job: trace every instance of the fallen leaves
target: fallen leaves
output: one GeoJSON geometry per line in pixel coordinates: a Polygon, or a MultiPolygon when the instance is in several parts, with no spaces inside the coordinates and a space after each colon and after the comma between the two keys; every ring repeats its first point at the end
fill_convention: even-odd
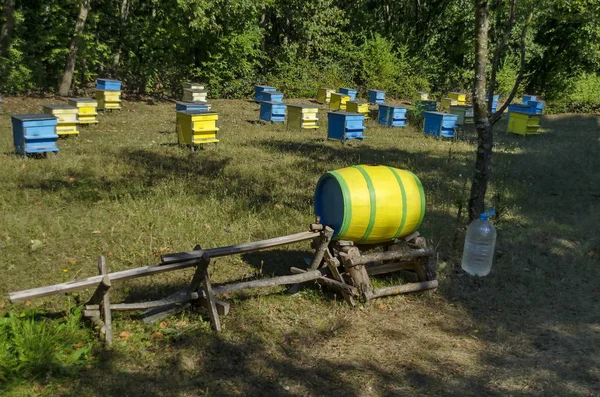
{"type": "Polygon", "coordinates": [[[132,335],[133,334],[129,331],[124,331],[119,334],[119,338],[122,340],[128,340],[132,335]]]}

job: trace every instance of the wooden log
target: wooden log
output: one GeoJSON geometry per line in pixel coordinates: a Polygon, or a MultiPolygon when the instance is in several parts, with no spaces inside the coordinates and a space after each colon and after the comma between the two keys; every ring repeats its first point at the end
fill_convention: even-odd
{"type": "MultiPolygon", "coordinates": [[[[145,302],[112,304],[110,306],[111,310],[116,311],[131,311],[144,310],[159,307],[170,305],[178,303],[182,303],[198,299],[199,297],[199,292],[180,291],[166,298],[159,300],[145,302]]],[[[99,310],[99,305],[86,305],[86,310],[99,310]]]]}
{"type": "Polygon", "coordinates": [[[349,266],[354,266],[363,265],[371,262],[375,262],[388,260],[392,260],[406,258],[413,258],[433,255],[434,251],[430,248],[426,248],[422,249],[414,249],[400,250],[380,252],[362,255],[349,259],[349,266]]]}
{"type": "MultiPolygon", "coordinates": [[[[347,284],[343,277],[340,273],[338,269],[340,263],[338,259],[333,256],[328,248],[325,253],[325,260],[328,268],[330,272],[335,280],[347,286],[347,284]]],[[[346,291],[342,290],[342,294],[346,302],[351,306],[356,306],[352,295],[346,291]]]]}
{"type": "MultiPolygon", "coordinates": [[[[323,284],[345,293],[353,295],[358,297],[358,291],[356,287],[350,285],[327,277],[327,269],[319,269],[322,275],[322,276],[316,279],[316,281],[323,284]]],[[[290,271],[295,274],[305,274],[310,271],[294,267],[290,267],[290,271]]]]}
{"type": "Polygon", "coordinates": [[[111,287],[111,283],[110,278],[106,275],[104,275],[100,283],[97,287],[91,298],[87,301],[86,305],[95,305],[97,308],[103,300],[105,295],[111,287]]]}
{"type": "Polygon", "coordinates": [[[312,260],[310,267],[313,270],[317,269],[320,265],[323,259],[326,250],[327,250],[334,232],[334,230],[328,226],[326,226],[317,239],[318,243],[315,254],[312,260]]]}
{"type": "Polygon", "coordinates": [[[371,299],[386,296],[416,292],[432,289],[438,288],[438,280],[433,280],[429,281],[414,283],[410,283],[402,285],[387,287],[380,288],[375,290],[369,295],[368,299],[371,299]]]}
{"type": "Polygon", "coordinates": [[[366,266],[366,269],[369,276],[384,274],[396,272],[404,270],[414,270],[415,265],[414,261],[409,261],[405,262],[398,262],[388,263],[366,266]]]}
{"type": "Polygon", "coordinates": [[[144,313],[142,313],[142,318],[145,323],[154,323],[160,320],[177,314],[183,311],[192,305],[188,302],[189,303],[178,304],[174,304],[156,308],[150,309],[144,313]]]}
{"type": "Polygon", "coordinates": [[[104,339],[107,346],[112,346],[112,315],[110,305],[110,294],[109,290],[111,285],[107,270],[105,256],[100,256],[98,264],[98,268],[101,275],[103,275],[103,281],[101,284],[108,283],[108,287],[104,293],[100,305],[101,316],[104,323],[105,328],[104,339]]]}
{"type": "MultiPolygon", "coordinates": [[[[246,253],[303,241],[311,240],[319,236],[319,232],[311,232],[309,231],[260,241],[203,250],[208,254],[210,258],[214,258],[223,256],[246,253]]],[[[161,260],[163,265],[182,262],[199,258],[202,254],[201,250],[186,252],[162,255],[161,260]]]]}
{"type": "MultiPolygon", "coordinates": [[[[228,302],[217,299],[213,297],[213,301],[217,310],[218,316],[224,316],[229,314],[230,309],[230,305],[228,302]]],[[[200,295],[197,301],[199,304],[208,310],[210,310],[209,303],[203,290],[199,290],[200,295]]]]}
{"type": "Polygon", "coordinates": [[[198,267],[203,273],[202,280],[202,284],[204,292],[211,321],[214,331],[221,332],[221,327],[219,315],[215,304],[213,292],[209,277],[208,270],[208,263],[201,263],[198,267]]]}
{"type": "Polygon", "coordinates": [[[301,274],[282,276],[265,279],[255,280],[226,285],[216,286],[212,290],[216,294],[225,294],[244,289],[255,288],[270,287],[279,285],[294,284],[317,279],[322,276],[321,270],[313,270],[301,274]]]}
{"type": "Polygon", "coordinates": [[[367,301],[372,292],[372,286],[367,272],[364,265],[352,265],[352,260],[359,258],[361,256],[358,248],[354,247],[344,247],[344,251],[339,254],[345,269],[351,277],[354,284],[360,293],[367,301]]]}
{"type": "MultiPolygon", "coordinates": [[[[9,293],[9,297],[12,302],[24,301],[30,299],[42,297],[60,293],[64,293],[97,286],[102,280],[104,276],[100,275],[63,283],[20,291],[9,293]]],[[[141,267],[107,274],[111,282],[122,281],[177,270],[183,269],[197,265],[197,260],[188,260],[190,261],[176,263],[169,265],[157,265],[141,267]]]]}

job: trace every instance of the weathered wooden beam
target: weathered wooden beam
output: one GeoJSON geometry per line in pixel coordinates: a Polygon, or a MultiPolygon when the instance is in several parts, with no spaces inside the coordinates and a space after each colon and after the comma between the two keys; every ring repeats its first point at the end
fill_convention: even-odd
{"type": "MultiPolygon", "coordinates": [[[[325,253],[325,260],[328,268],[333,278],[337,281],[345,285],[348,285],[339,271],[338,268],[341,265],[338,259],[333,256],[328,248],[325,253]]],[[[353,295],[358,295],[357,292],[351,294],[346,291],[342,290],[342,294],[346,302],[351,306],[355,306],[353,295]]]]}
{"type": "Polygon", "coordinates": [[[415,270],[415,261],[408,261],[406,262],[398,262],[379,264],[368,266],[367,264],[366,269],[369,276],[384,274],[406,270],[415,270]]]}
{"type": "Polygon", "coordinates": [[[103,300],[105,295],[111,287],[111,283],[110,278],[106,275],[104,275],[101,281],[98,285],[95,291],[92,296],[85,305],[95,305],[97,308],[103,300]]]}
{"type": "MultiPolygon", "coordinates": [[[[321,283],[338,290],[352,295],[358,296],[358,291],[355,287],[345,283],[326,277],[326,273],[328,269],[319,269],[322,275],[322,276],[316,279],[317,282],[321,283]]],[[[309,271],[302,269],[294,267],[290,267],[290,271],[295,274],[304,274],[309,271]]]]}
{"type": "Polygon", "coordinates": [[[212,258],[230,255],[247,253],[288,244],[310,240],[318,237],[321,233],[308,231],[274,238],[260,241],[241,244],[223,247],[194,251],[161,255],[161,260],[163,265],[171,264],[198,258],[205,252],[212,258]]]}
{"type": "Polygon", "coordinates": [[[371,293],[366,296],[368,300],[369,299],[377,298],[387,296],[401,294],[416,292],[432,289],[438,288],[438,280],[429,281],[414,283],[410,283],[396,286],[386,287],[380,288],[375,290],[371,293]]]}
{"type": "Polygon", "coordinates": [[[98,264],[98,269],[101,275],[103,275],[103,281],[100,283],[107,285],[107,287],[102,296],[102,299],[100,303],[100,307],[101,317],[104,323],[105,328],[104,339],[107,346],[111,346],[113,338],[112,337],[112,315],[110,305],[110,294],[109,290],[111,286],[110,277],[109,279],[106,263],[105,256],[100,256],[98,264]]]}
{"type": "Polygon", "coordinates": [[[321,263],[323,259],[325,252],[328,248],[329,244],[334,233],[334,230],[328,226],[325,226],[324,230],[322,231],[320,235],[316,240],[318,243],[315,254],[312,260],[310,267],[313,270],[317,269],[321,263]]]}
{"type": "Polygon", "coordinates": [[[226,285],[217,286],[213,287],[213,294],[225,294],[244,289],[268,287],[280,285],[293,284],[317,279],[323,275],[320,270],[313,270],[301,274],[282,276],[264,279],[255,280],[226,285]]]}
{"type": "Polygon", "coordinates": [[[368,254],[361,255],[353,258],[350,258],[349,263],[350,266],[354,266],[363,265],[372,262],[391,260],[406,258],[413,258],[426,256],[430,256],[434,254],[434,250],[430,248],[424,248],[422,249],[417,249],[399,250],[380,252],[368,254]]]}
{"type": "Polygon", "coordinates": [[[356,247],[350,246],[348,247],[343,247],[341,252],[339,254],[345,269],[352,279],[353,284],[357,287],[359,294],[368,299],[368,295],[372,293],[372,286],[367,272],[364,265],[360,264],[355,265],[351,264],[353,260],[358,260],[361,256],[359,249],[356,247]]]}
{"type": "MultiPolygon", "coordinates": [[[[180,291],[166,298],[152,301],[135,303],[125,303],[111,304],[110,307],[112,311],[131,311],[144,310],[159,307],[170,305],[177,303],[182,303],[198,299],[199,297],[198,292],[180,291]]],[[[86,310],[99,310],[99,305],[86,305],[86,310]]]]}

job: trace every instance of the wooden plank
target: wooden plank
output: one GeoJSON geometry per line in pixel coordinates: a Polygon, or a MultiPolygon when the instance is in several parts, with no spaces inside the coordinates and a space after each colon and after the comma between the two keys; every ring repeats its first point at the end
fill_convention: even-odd
{"type": "MultiPolygon", "coordinates": [[[[105,341],[108,346],[112,345],[112,317],[110,305],[110,299],[109,290],[107,289],[104,294],[101,304],[101,316],[105,326],[105,341]]],[[[98,263],[98,266],[100,274],[103,275],[103,279],[108,283],[110,289],[110,280],[107,269],[105,257],[101,256],[98,263]]]]}
{"type": "Polygon", "coordinates": [[[151,309],[141,315],[145,323],[154,323],[160,320],[177,314],[190,307],[192,305],[188,302],[183,304],[174,304],[156,308],[151,309]]]}
{"type": "Polygon", "coordinates": [[[111,283],[110,278],[106,275],[104,275],[100,283],[97,287],[91,298],[87,301],[86,305],[94,305],[98,306],[103,300],[105,295],[111,287],[111,283]]]}
{"type": "MultiPolygon", "coordinates": [[[[159,300],[135,303],[127,303],[111,304],[110,307],[112,311],[133,311],[150,309],[174,304],[187,302],[193,300],[198,299],[199,295],[197,292],[180,291],[166,298],[159,300]]],[[[99,305],[86,305],[86,310],[99,310],[99,305]]]]}
{"type": "Polygon", "coordinates": [[[384,274],[401,271],[402,270],[414,270],[415,266],[415,261],[409,261],[405,262],[399,262],[387,263],[369,266],[366,266],[366,269],[369,276],[376,275],[384,274]]]}
{"type": "MultiPolygon", "coordinates": [[[[329,278],[323,273],[327,271],[326,269],[321,269],[319,270],[323,275],[315,280],[320,283],[321,283],[340,291],[345,292],[352,295],[358,296],[358,290],[353,286],[329,278]]],[[[301,269],[295,267],[291,267],[290,271],[295,274],[305,274],[309,271],[301,269]]]]}
{"type": "Polygon", "coordinates": [[[406,258],[413,258],[426,256],[430,256],[434,254],[434,250],[430,248],[425,248],[421,249],[415,249],[399,250],[380,252],[362,255],[349,259],[349,266],[354,266],[363,265],[371,262],[375,262],[388,260],[392,260],[406,258]]]}
{"type": "Polygon", "coordinates": [[[432,289],[438,288],[438,280],[433,280],[429,281],[414,283],[410,283],[402,285],[381,288],[377,289],[370,294],[369,293],[368,299],[371,299],[386,296],[409,293],[422,291],[432,289]]]}
{"type": "Polygon", "coordinates": [[[238,283],[228,285],[216,286],[212,289],[215,294],[225,294],[244,289],[269,287],[278,285],[282,285],[299,283],[317,279],[318,278],[323,276],[320,270],[313,270],[300,274],[276,277],[266,279],[262,279],[238,283]]]}
{"type": "MultiPolygon", "coordinates": [[[[209,249],[203,250],[208,254],[210,258],[213,258],[230,255],[247,253],[260,250],[303,241],[311,240],[321,235],[317,232],[309,231],[270,239],[247,243],[223,247],[209,249]]],[[[202,255],[200,250],[180,253],[168,254],[161,256],[162,265],[171,264],[198,258],[202,255]]]]}
{"type": "Polygon", "coordinates": [[[211,323],[215,331],[220,332],[221,330],[221,326],[219,316],[214,299],[213,291],[211,285],[207,268],[208,268],[208,263],[201,263],[199,266],[203,272],[202,283],[205,297],[206,297],[211,323]]]}

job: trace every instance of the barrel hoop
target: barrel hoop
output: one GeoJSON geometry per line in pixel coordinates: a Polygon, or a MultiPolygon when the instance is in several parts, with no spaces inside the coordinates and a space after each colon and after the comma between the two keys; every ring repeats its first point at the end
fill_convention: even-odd
{"type": "Polygon", "coordinates": [[[340,174],[334,171],[329,171],[328,174],[332,175],[336,179],[340,186],[342,193],[344,204],[344,212],[342,224],[339,231],[335,236],[344,236],[348,230],[351,222],[352,217],[351,200],[350,192],[345,180],[340,174]]]}
{"type": "Polygon", "coordinates": [[[415,230],[419,228],[424,218],[426,201],[424,190],[422,184],[420,180],[415,174],[410,171],[406,171],[411,174],[414,178],[418,186],[420,192],[421,200],[421,208],[420,217],[415,229],[415,230]]]}
{"type": "Polygon", "coordinates": [[[360,165],[352,166],[359,170],[365,179],[369,191],[370,199],[370,217],[368,225],[366,230],[362,238],[358,241],[361,242],[367,240],[373,228],[375,223],[376,213],[376,195],[372,181],[369,175],[360,165]]]}
{"type": "Polygon", "coordinates": [[[386,167],[391,171],[395,177],[399,185],[401,191],[402,201],[402,216],[400,225],[395,234],[393,238],[398,238],[404,228],[406,222],[407,216],[407,201],[405,189],[404,185],[401,178],[398,174],[395,169],[391,167],[386,167]]]}

